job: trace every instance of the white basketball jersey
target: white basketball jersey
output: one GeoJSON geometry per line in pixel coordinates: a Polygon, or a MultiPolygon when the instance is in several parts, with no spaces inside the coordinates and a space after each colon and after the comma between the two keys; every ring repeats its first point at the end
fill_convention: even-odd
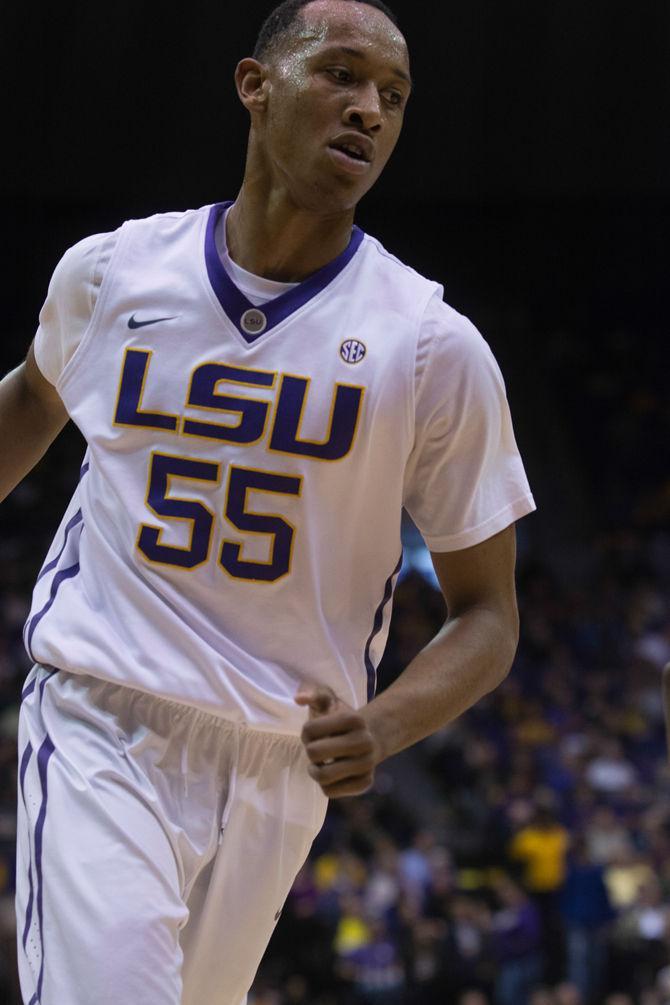
{"type": "Polygon", "coordinates": [[[465,319],[441,303],[442,335],[422,335],[428,305],[439,301],[441,289],[393,258],[374,240],[355,228],[349,246],[337,259],[282,295],[256,308],[231,281],[216,250],[215,229],[226,203],[211,207],[128,222],[121,228],[87,331],[57,380],[57,390],[88,443],[80,481],[38,578],[25,634],[27,650],[39,662],[117,682],[263,729],[298,734],[306,714],[292,702],[300,682],[329,684],[346,703],[358,707],[374,695],[401,555],[401,508],[407,505],[433,551],[466,547],[485,539],[534,507],[511,430],[502,381],[487,346],[465,319]]]}

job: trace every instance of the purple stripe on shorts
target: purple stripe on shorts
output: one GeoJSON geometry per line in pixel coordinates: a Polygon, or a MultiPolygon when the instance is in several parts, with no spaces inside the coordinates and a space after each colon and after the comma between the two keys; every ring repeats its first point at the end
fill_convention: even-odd
{"type": "Polygon", "coordinates": [[[59,588],[62,582],[77,575],[80,570],[79,561],[73,565],[57,573],[54,577],[51,586],[49,599],[40,611],[32,617],[28,625],[26,644],[27,651],[32,659],[35,659],[31,649],[32,638],[37,627],[42,618],[47,614],[54,602],[59,588]]]}
{"type": "Polygon", "coordinates": [[[371,701],[374,697],[376,689],[376,669],[370,657],[370,649],[374,639],[381,629],[383,622],[384,610],[393,593],[393,580],[400,571],[402,565],[403,557],[402,552],[400,558],[395,568],[387,580],[385,585],[384,594],[381,602],[375,613],[372,630],[366,644],[364,659],[367,672],[368,686],[367,693],[368,701],[371,701]]]}
{"type": "Polygon", "coordinates": [[[36,683],[36,677],[23,689],[21,696],[21,701],[28,697],[35,689],[36,683]]]}
{"type": "Polygon", "coordinates": [[[20,785],[22,793],[23,794],[24,779],[30,757],[32,753],[32,746],[29,740],[20,761],[20,785]]]}
{"type": "MultiPolygon", "coordinates": [[[[29,845],[28,853],[29,857],[28,875],[29,887],[29,894],[26,912],[26,917],[22,940],[23,947],[25,949],[32,919],[33,903],[32,857],[31,850],[29,845]]],[[[27,816],[27,811],[24,788],[24,781],[29,761],[33,751],[32,744],[28,742],[20,761],[20,772],[19,776],[21,799],[27,816]]]]}
{"type": "Polygon", "coordinates": [[[48,734],[41,746],[37,755],[38,770],[43,797],[35,829],[35,861],[37,888],[36,898],[41,950],[41,958],[37,989],[37,1002],[40,999],[44,972],[43,902],[42,861],[42,840],[47,808],[48,788],[47,768],[49,760],[54,750],[54,746],[48,734]]]}
{"type": "Polygon", "coordinates": [[[54,669],[53,670],[47,671],[46,675],[40,683],[40,698],[39,696],[40,706],[41,706],[44,691],[47,681],[58,671],[54,669]]]}
{"type": "Polygon", "coordinates": [[[37,583],[50,571],[57,566],[64,551],[67,545],[68,538],[70,533],[78,524],[82,522],[83,518],[81,508],[69,521],[65,528],[63,544],[57,556],[42,568],[37,578],[37,583]]]}
{"type": "MultiPolygon", "coordinates": [[[[45,683],[53,675],[58,672],[57,668],[51,668],[46,665],[42,665],[45,670],[47,670],[47,675],[40,684],[40,704],[42,697],[45,683]]],[[[35,690],[37,683],[37,677],[34,677],[32,681],[23,689],[21,696],[21,701],[27,698],[35,690]]]]}

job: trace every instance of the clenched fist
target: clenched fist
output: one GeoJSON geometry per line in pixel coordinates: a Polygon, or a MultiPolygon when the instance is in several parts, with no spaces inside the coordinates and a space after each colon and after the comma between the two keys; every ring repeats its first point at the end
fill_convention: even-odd
{"type": "Polygon", "coordinates": [[[331,689],[324,686],[302,687],[295,697],[296,704],[309,707],[309,717],[302,730],[301,738],[310,762],[309,769],[310,776],[319,784],[326,796],[333,798],[362,794],[372,786],[375,769],[380,760],[378,745],[363,715],[340,701],[331,689]]]}

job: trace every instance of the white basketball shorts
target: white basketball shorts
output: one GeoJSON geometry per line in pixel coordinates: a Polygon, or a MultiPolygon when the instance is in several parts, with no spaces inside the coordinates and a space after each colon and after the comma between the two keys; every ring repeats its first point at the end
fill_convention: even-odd
{"type": "Polygon", "coordinates": [[[307,760],[298,738],[246,729],[197,710],[89,677],[35,666],[26,683],[20,721],[17,874],[17,909],[20,982],[26,1005],[242,1005],[295,876],[324,820],[327,800],[307,772],[307,760]]]}

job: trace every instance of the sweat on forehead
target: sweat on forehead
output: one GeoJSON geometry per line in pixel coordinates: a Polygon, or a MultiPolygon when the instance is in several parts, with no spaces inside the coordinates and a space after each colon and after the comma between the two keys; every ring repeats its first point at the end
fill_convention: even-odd
{"type": "Polygon", "coordinates": [[[343,33],[349,35],[353,34],[360,39],[360,33],[363,32],[370,37],[382,37],[386,42],[391,41],[403,42],[402,36],[397,28],[377,9],[356,0],[315,0],[301,10],[301,21],[296,26],[295,38],[300,41],[325,41],[343,33]]]}
{"type": "Polygon", "coordinates": [[[399,44],[404,46],[404,41],[397,24],[396,16],[382,0],[284,0],[267,18],[260,31],[253,53],[254,59],[263,60],[302,41],[324,39],[333,31],[359,28],[370,31],[376,29],[390,36],[399,44]]]}

